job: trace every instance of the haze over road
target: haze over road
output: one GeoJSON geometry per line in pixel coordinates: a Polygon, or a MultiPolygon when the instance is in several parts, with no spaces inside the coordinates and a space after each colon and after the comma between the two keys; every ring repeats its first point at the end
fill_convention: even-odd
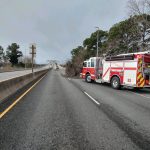
{"type": "Polygon", "coordinates": [[[145,89],[140,92],[136,92],[131,90],[113,90],[110,86],[97,84],[89,84],[79,79],[69,79],[62,76],[60,71],[51,70],[24,98],[0,120],[0,150],[13,149],[17,150],[42,149],[53,149],[70,150],[74,149],[85,150],[99,150],[103,149],[110,150],[127,150],[150,149],[150,89],[145,89]]]}

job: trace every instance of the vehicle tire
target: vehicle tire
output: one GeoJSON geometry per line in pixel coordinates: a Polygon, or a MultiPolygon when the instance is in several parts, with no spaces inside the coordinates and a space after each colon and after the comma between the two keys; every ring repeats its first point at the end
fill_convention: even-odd
{"type": "Polygon", "coordinates": [[[91,83],[92,81],[90,74],[87,74],[85,78],[85,80],[87,83],[91,83]]]}
{"type": "Polygon", "coordinates": [[[111,84],[112,88],[116,89],[120,89],[121,87],[120,83],[120,79],[117,77],[113,77],[111,80],[111,84]]]}

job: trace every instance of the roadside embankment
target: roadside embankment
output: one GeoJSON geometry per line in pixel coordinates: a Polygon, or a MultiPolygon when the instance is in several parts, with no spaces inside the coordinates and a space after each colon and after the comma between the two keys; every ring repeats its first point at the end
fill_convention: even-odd
{"type": "Polygon", "coordinates": [[[19,90],[23,88],[25,86],[32,82],[41,76],[42,76],[47,73],[49,69],[45,69],[45,70],[38,71],[33,74],[32,73],[28,74],[18,77],[12,78],[12,79],[0,82],[0,103],[4,101],[8,97],[14,94],[19,90]]]}

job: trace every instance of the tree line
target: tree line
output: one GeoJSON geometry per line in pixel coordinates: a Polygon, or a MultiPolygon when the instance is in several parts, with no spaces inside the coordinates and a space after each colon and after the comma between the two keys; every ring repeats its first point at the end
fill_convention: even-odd
{"type": "Polygon", "coordinates": [[[0,48],[0,60],[1,64],[9,61],[10,62],[12,66],[18,65],[19,56],[20,57],[24,56],[23,55],[21,51],[19,50],[20,46],[16,43],[12,43],[10,46],[9,44],[7,48],[5,52],[4,49],[1,45],[0,48]]]}
{"type": "Polygon", "coordinates": [[[23,56],[23,54],[21,50],[20,51],[20,46],[16,43],[11,43],[13,44],[9,45],[8,46],[5,51],[4,49],[1,45],[0,48],[0,67],[4,67],[7,64],[11,64],[12,67],[25,67],[25,64],[27,68],[31,68],[32,64],[32,62],[31,58],[27,56],[23,56]]]}
{"type": "Polygon", "coordinates": [[[84,60],[94,56],[96,56],[97,42],[97,34],[99,35],[98,38],[98,56],[107,56],[120,54],[124,53],[128,53],[144,51],[149,50],[150,46],[150,0],[129,0],[127,4],[128,8],[129,18],[117,23],[110,28],[109,31],[98,30],[90,35],[90,37],[86,38],[83,42],[81,46],[78,46],[71,51],[71,60],[69,60],[66,64],[66,74],[69,76],[74,76],[79,75],[84,60]]]}

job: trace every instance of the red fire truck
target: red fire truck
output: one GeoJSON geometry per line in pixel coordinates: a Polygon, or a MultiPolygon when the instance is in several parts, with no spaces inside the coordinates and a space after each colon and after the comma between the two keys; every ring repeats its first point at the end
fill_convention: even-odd
{"type": "Polygon", "coordinates": [[[115,56],[111,56],[103,58],[99,57],[92,57],[88,60],[84,61],[82,71],[83,72],[79,75],[87,82],[91,82],[93,81],[101,83],[110,83],[111,85],[114,89],[118,89],[122,86],[132,87],[137,88],[150,87],[150,51],[144,51],[146,52],[133,53],[123,54],[115,56]]]}

